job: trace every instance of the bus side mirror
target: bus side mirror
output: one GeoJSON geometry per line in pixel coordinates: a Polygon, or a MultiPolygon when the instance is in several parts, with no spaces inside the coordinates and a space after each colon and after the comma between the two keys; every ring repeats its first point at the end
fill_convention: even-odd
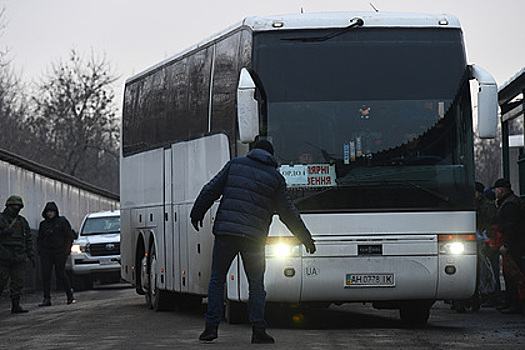
{"type": "Polygon", "coordinates": [[[498,110],[498,96],[497,85],[493,77],[487,71],[480,67],[473,64],[470,68],[472,77],[476,79],[479,83],[478,100],[478,136],[483,139],[491,138],[495,138],[497,134],[498,110]]]}
{"type": "Polygon", "coordinates": [[[255,98],[256,85],[253,79],[247,69],[243,68],[241,71],[237,93],[237,118],[239,129],[239,138],[242,143],[249,143],[255,141],[255,139],[259,134],[259,109],[258,102],[255,98]]]}

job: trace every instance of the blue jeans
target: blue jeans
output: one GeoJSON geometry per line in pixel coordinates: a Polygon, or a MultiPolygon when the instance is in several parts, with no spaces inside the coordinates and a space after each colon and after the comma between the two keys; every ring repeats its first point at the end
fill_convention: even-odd
{"type": "Polygon", "coordinates": [[[264,314],[266,292],[264,288],[265,257],[265,245],[247,240],[248,239],[231,236],[216,236],[214,246],[212,268],[208,291],[208,306],[205,321],[206,324],[219,325],[223,313],[224,301],[224,289],[227,273],[233,259],[240,251],[243,261],[244,267],[249,283],[249,300],[248,304],[249,320],[251,324],[258,324],[265,327],[264,314]]]}

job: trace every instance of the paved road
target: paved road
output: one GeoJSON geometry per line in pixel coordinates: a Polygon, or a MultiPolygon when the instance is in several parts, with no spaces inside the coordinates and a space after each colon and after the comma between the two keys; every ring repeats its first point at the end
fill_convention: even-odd
{"type": "Polygon", "coordinates": [[[249,325],[235,325],[221,324],[218,339],[212,343],[201,343],[197,339],[203,327],[203,309],[192,312],[153,312],[146,307],[143,297],[135,294],[135,290],[125,285],[98,286],[95,290],[77,293],[78,304],[66,305],[65,295],[58,293],[53,295],[54,306],[39,309],[40,293],[24,295],[22,304],[31,311],[27,314],[11,315],[9,311],[9,300],[5,294],[0,298],[0,349],[72,349],[76,350],[93,349],[211,349],[238,349],[257,348],[290,349],[442,349],[525,349],[525,315],[502,315],[493,309],[483,309],[477,313],[458,314],[450,310],[448,306],[440,302],[433,307],[428,327],[424,329],[406,329],[399,319],[397,311],[375,310],[370,305],[352,304],[308,311],[291,319],[270,314],[268,332],[277,339],[275,345],[250,345],[251,330],[249,325]]]}

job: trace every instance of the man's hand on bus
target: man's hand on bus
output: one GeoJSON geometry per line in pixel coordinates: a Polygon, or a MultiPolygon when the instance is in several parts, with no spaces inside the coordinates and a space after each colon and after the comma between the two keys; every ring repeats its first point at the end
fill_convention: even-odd
{"type": "Polygon", "coordinates": [[[202,226],[203,228],[203,219],[196,219],[192,218],[191,221],[192,224],[196,231],[199,231],[199,223],[201,228],[202,226]]]}
{"type": "Polygon", "coordinates": [[[314,241],[313,239],[308,242],[304,243],[306,251],[307,252],[311,254],[314,254],[316,250],[316,247],[314,243],[314,241]]]}

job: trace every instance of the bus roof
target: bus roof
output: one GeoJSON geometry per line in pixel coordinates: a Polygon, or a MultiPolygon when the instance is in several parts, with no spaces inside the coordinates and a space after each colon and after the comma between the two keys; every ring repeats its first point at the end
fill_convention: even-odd
{"type": "Polygon", "coordinates": [[[255,31],[283,30],[302,29],[337,28],[342,28],[351,24],[354,19],[359,18],[364,21],[363,27],[437,27],[460,28],[459,20],[454,16],[446,14],[437,15],[406,13],[368,12],[336,12],[334,13],[323,13],[301,14],[261,17],[249,17],[244,20],[243,24],[250,27],[255,31]]]}
{"type": "Polygon", "coordinates": [[[168,58],[149,68],[127,79],[126,84],[131,82],[154,71],[168,63],[197,49],[211,43],[225,35],[242,27],[249,27],[255,32],[307,29],[343,28],[350,25],[354,20],[358,18],[362,19],[364,23],[363,27],[376,28],[382,27],[389,28],[460,28],[460,22],[456,16],[448,14],[441,14],[435,15],[427,14],[405,13],[375,12],[328,12],[324,13],[318,13],[283,15],[271,16],[258,16],[248,17],[241,21],[225,29],[173,56],[168,58]]]}

